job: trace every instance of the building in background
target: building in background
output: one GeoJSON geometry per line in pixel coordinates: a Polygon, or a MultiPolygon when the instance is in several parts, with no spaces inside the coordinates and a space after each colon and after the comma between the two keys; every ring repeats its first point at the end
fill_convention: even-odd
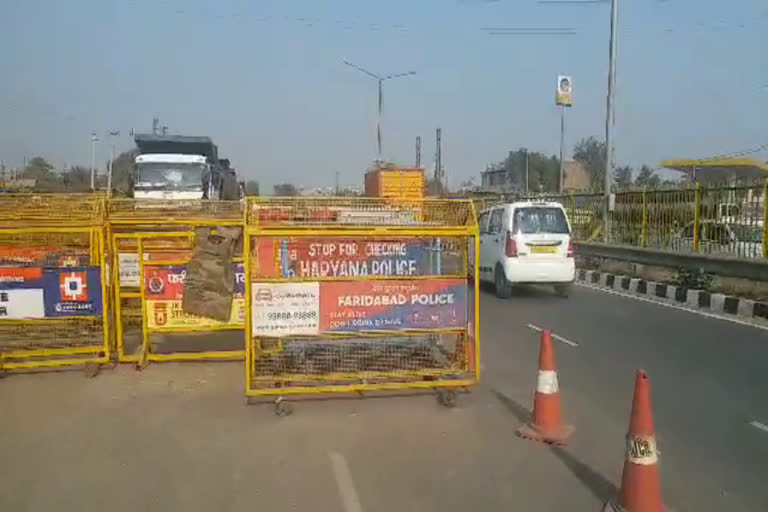
{"type": "Polygon", "coordinates": [[[6,175],[4,171],[0,177],[0,192],[16,192],[33,191],[37,184],[36,179],[19,178],[17,173],[6,175]]]}
{"type": "Polygon", "coordinates": [[[578,192],[590,190],[591,183],[589,175],[584,167],[580,162],[573,160],[566,160],[564,163],[564,181],[563,190],[569,192],[578,192]]]}
{"type": "Polygon", "coordinates": [[[488,166],[485,171],[481,171],[481,188],[483,191],[502,192],[510,192],[512,188],[508,173],[504,167],[488,166]]]}

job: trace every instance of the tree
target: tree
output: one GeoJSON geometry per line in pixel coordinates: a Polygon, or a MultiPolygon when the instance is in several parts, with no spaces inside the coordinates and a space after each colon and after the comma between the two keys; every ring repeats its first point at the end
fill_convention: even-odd
{"type": "Polygon", "coordinates": [[[61,185],[59,178],[53,170],[53,166],[42,157],[36,156],[29,160],[29,161],[20,176],[25,179],[33,179],[36,181],[35,190],[43,192],[54,192],[60,189],[61,185]]]}
{"type": "Polygon", "coordinates": [[[661,179],[655,172],[655,171],[646,165],[643,165],[640,170],[635,181],[636,186],[649,187],[657,187],[661,183],[661,179]]]}
{"type": "Polygon", "coordinates": [[[615,183],[618,190],[627,189],[632,185],[632,168],[629,166],[623,166],[617,168],[615,172],[615,183]]]}
{"type": "MultiPolygon", "coordinates": [[[[138,149],[122,152],[115,159],[112,168],[112,189],[120,195],[127,195],[132,191],[134,167],[135,158],[138,153],[138,149]]],[[[106,177],[102,180],[99,180],[102,187],[106,187],[106,177]]]]}
{"type": "Polygon", "coordinates": [[[592,189],[600,191],[604,189],[604,185],[606,158],[606,147],[604,142],[598,141],[595,137],[591,136],[590,137],[581,139],[574,147],[573,156],[584,168],[589,176],[592,189]]]}
{"type": "Polygon", "coordinates": [[[74,166],[61,174],[61,182],[62,186],[65,191],[85,193],[90,191],[90,170],[82,166],[74,166]]]}
{"type": "Polygon", "coordinates": [[[283,197],[294,196],[298,195],[298,192],[296,188],[293,184],[285,183],[283,184],[274,185],[273,190],[274,188],[274,195],[283,197]]]}
{"type": "Polygon", "coordinates": [[[245,185],[245,194],[248,196],[259,196],[259,185],[258,181],[252,180],[248,180],[245,185]]]}
{"type": "Polygon", "coordinates": [[[506,159],[495,165],[506,170],[509,182],[513,189],[526,191],[526,163],[528,170],[528,183],[527,189],[532,192],[556,192],[559,187],[559,159],[553,155],[549,156],[538,152],[529,152],[525,147],[514,151],[510,151],[506,159]]]}

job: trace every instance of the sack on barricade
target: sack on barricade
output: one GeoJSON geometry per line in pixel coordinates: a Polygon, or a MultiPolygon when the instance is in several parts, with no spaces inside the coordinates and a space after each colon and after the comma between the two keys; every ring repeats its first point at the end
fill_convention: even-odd
{"type": "Polygon", "coordinates": [[[210,228],[198,228],[195,232],[195,245],[192,257],[187,266],[182,304],[182,308],[185,313],[206,317],[225,322],[229,321],[231,313],[234,285],[233,256],[237,242],[243,231],[237,227],[218,227],[215,235],[210,228]]]}

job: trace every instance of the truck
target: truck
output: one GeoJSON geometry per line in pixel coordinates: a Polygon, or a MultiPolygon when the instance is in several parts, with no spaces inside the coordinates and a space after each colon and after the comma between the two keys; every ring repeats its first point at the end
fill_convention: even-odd
{"type": "Polygon", "coordinates": [[[137,199],[167,199],[178,200],[185,199],[238,200],[239,196],[235,170],[230,167],[229,159],[219,159],[217,147],[208,136],[192,136],[145,134],[135,134],[134,139],[138,152],[134,161],[134,174],[132,184],[132,196],[137,199]]]}

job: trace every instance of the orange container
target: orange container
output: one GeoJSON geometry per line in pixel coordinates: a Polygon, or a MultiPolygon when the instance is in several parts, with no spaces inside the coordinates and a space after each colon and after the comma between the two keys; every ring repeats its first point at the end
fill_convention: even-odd
{"type": "Polygon", "coordinates": [[[420,168],[392,168],[388,169],[378,169],[367,172],[365,176],[365,195],[371,197],[399,198],[416,199],[424,197],[425,183],[424,170],[420,168]]]}

